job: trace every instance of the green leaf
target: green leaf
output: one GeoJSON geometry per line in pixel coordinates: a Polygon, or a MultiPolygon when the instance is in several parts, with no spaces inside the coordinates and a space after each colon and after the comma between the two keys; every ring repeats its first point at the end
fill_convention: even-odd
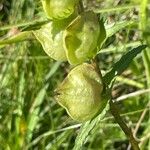
{"type": "MultiPolygon", "coordinates": [[[[83,145],[86,141],[86,140],[90,133],[93,128],[97,126],[96,125],[100,123],[100,121],[104,118],[106,114],[109,109],[109,100],[107,104],[101,113],[96,117],[94,119],[90,121],[88,121],[82,125],[78,135],[75,142],[75,146],[74,146],[73,150],[81,150],[83,145]]],[[[108,100],[108,98],[106,95],[106,100],[108,100]]]]}
{"type": "Polygon", "coordinates": [[[106,32],[105,28],[104,23],[101,19],[99,22],[100,26],[100,33],[98,43],[98,47],[100,50],[102,46],[106,39],[106,32]]]}
{"type": "Polygon", "coordinates": [[[21,32],[13,36],[9,37],[6,39],[1,40],[0,43],[0,47],[3,47],[7,45],[8,44],[10,44],[20,42],[27,40],[30,40],[34,38],[34,37],[31,31],[23,31],[25,32],[21,32]]]}
{"type": "Polygon", "coordinates": [[[134,21],[122,21],[124,22],[119,22],[112,25],[114,26],[106,26],[106,32],[107,38],[110,37],[115,34],[122,29],[128,26],[134,25],[136,22],[134,21]]]}
{"type": "Polygon", "coordinates": [[[129,51],[121,57],[121,59],[113,65],[112,69],[107,73],[106,74],[103,78],[103,82],[107,85],[111,84],[110,83],[116,76],[121,74],[129,65],[136,56],[138,54],[141,52],[142,52],[142,50],[146,48],[146,45],[142,45],[137,47],[129,51]]]}
{"type": "Polygon", "coordinates": [[[39,120],[39,116],[38,115],[40,111],[40,106],[44,100],[46,93],[47,87],[48,89],[49,84],[46,84],[39,92],[35,98],[35,99],[30,109],[30,112],[28,118],[28,125],[27,125],[28,127],[28,131],[27,136],[28,134],[28,139],[29,141],[32,137],[32,133],[36,125],[39,120]]]}

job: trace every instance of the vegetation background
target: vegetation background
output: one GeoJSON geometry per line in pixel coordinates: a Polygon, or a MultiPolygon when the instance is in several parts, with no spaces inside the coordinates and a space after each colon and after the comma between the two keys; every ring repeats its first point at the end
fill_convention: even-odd
{"type": "MultiPolygon", "coordinates": [[[[41,46],[36,40],[29,40],[0,47],[0,150],[19,150],[23,149],[44,150],[69,150],[73,148],[81,124],[72,120],[67,114],[65,110],[57,104],[53,97],[53,92],[56,87],[65,77],[71,68],[67,62],[57,62],[51,59],[46,55],[41,46]]],[[[113,64],[126,52],[132,48],[144,43],[148,45],[147,50],[140,54],[132,62],[129,68],[121,75],[117,77],[112,93],[113,99],[117,102],[122,117],[133,131],[134,135],[138,141],[141,149],[145,150],[150,149],[150,62],[150,2],[146,0],[85,0],[86,7],[92,9],[103,18],[106,28],[113,27],[114,34],[108,38],[98,56],[99,64],[103,74],[108,71],[113,64]],[[120,30],[115,30],[115,26],[119,26],[120,30]]],[[[38,28],[46,19],[42,9],[40,0],[0,0],[0,40],[5,39],[22,31],[38,28]]],[[[109,111],[106,117],[97,125],[94,128],[86,140],[82,150],[122,150],[131,149],[128,139],[113,118],[109,111]]]]}

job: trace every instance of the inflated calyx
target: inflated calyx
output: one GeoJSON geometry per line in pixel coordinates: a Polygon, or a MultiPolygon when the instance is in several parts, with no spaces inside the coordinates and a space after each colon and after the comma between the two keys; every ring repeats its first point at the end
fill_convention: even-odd
{"type": "Polygon", "coordinates": [[[105,37],[105,31],[102,21],[101,24],[98,20],[97,15],[90,11],[86,12],[85,12],[80,15],[70,23],[64,32],[64,44],[67,58],[70,64],[75,64],[73,65],[79,64],[92,58],[96,55],[98,51],[97,47],[104,41],[105,37]]]}
{"type": "Polygon", "coordinates": [[[99,75],[96,70],[95,66],[90,64],[84,63],[80,65],[79,65],[73,69],[71,71],[61,84],[56,90],[56,94],[55,98],[58,103],[63,107],[65,108],[67,112],[70,116],[72,118],[75,120],[82,122],[92,119],[99,112],[103,110],[105,102],[102,99],[101,94],[102,96],[103,87],[101,79],[99,75]]]}
{"type": "Polygon", "coordinates": [[[48,18],[52,19],[56,19],[58,20],[62,19],[67,18],[72,14],[74,13],[75,9],[76,6],[79,0],[41,0],[43,7],[44,10],[48,18]]]}

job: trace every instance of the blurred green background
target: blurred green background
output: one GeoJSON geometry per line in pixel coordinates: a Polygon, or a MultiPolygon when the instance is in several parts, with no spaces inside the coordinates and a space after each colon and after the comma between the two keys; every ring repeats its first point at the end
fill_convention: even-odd
{"type": "MultiPolygon", "coordinates": [[[[22,42],[11,44],[0,48],[0,150],[24,150],[28,149],[39,150],[70,150],[74,147],[75,140],[81,124],[72,120],[67,114],[65,110],[57,104],[53,97],[54,95],[54,90],[62,81],[72,67],[66,62],[57,62],[51,59],[46,55],[38,41],[34,40],[28,40],[22,42]]],[[[95,11],[104,21],[107,28],[112,27],[119,23],[127,24],[128,22],[133,21],[131,25],[126,26],[108,38],[98,56],[99,63],[103,74],[108,71],[113,64],[128,50],[143,43],[147,44],[148,48],[133,61],[128,69],[120,76],[116,80],[114,88],[112,93],[113,99],[118,101],[117,103],[121,113],[122,117],[133,131],[135,136],[139,143],[141,149],[145,150],[150,149],[150,117],[149,113],[150,103],[150,44],[150,3],[146,0],[141,1],[137,0],[85,0],[85,6],[95,11]]],[[[42,22],[46,20],[41,4],[40,0],[0,0],[0,41],[18,33],[17,32],[38,28],[42,22]]],[[[128,140],[109,112],[103,121],[94,128],[83,146],[83,150],[122,150],[131,149],[128,140]]]]}

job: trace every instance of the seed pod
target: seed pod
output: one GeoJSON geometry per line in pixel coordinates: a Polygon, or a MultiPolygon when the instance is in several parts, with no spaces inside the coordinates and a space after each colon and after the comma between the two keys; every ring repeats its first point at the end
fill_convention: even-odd
{"type": "Polygon", "coordinates": [[[75,17],[74,14],[72,16],[66,19],[58,21],[52,21],[49,23],[43,26],[38,30],[33,31],[34,34],[37,39],[41,44],[45,52],[52,58],[59,61],[66,61],[67,59],[65,51],[63,44],[63,35],[64,31],[69,23],[73,20],[71,19],[75,17]]]}
{"type": "Polygon", "coordinates": [[[41,0],[42,2],[43,8],[48,18],[53,19],[60,19],[58,20],[62,19],[67,18],[72,14],[74,13],[76,4],[77,4],[79,0],[41,0]]]}
{"type": "MultiPolygon", "coordinates": [[[[64,33],[64,44],[66,52],[67,58],[70,64],[79,64],[92,58],[97,54],[97,46],[101,44],[104,41],[105,35],[102,35],[106,33],[100,29],[105,30],[104,26],[100,24],[97,17],[93,12],[89,11],[90,12],[85,12],[72,21],[67,28],[64,33]],[[101,43],[99,43],[100,41],[101,43]]],[[[100,23],[102,24],[102,22],[100,23]]]]}
{"type": "Polygon", "coordinates": [[[96,70],[95,66],[90,64],[85,63],[76,67],[72,70],[71,71],[61,84],[56,90],[57,95],[55,97],[56,101],[63,107],[64,107],[70,116],[75,120],[82,122],[92,119],[98,112],[102,111],[104,106],[104,102],[101,98],[101,96],[103,88],[102,82],[100,77],[96,70]]]}

